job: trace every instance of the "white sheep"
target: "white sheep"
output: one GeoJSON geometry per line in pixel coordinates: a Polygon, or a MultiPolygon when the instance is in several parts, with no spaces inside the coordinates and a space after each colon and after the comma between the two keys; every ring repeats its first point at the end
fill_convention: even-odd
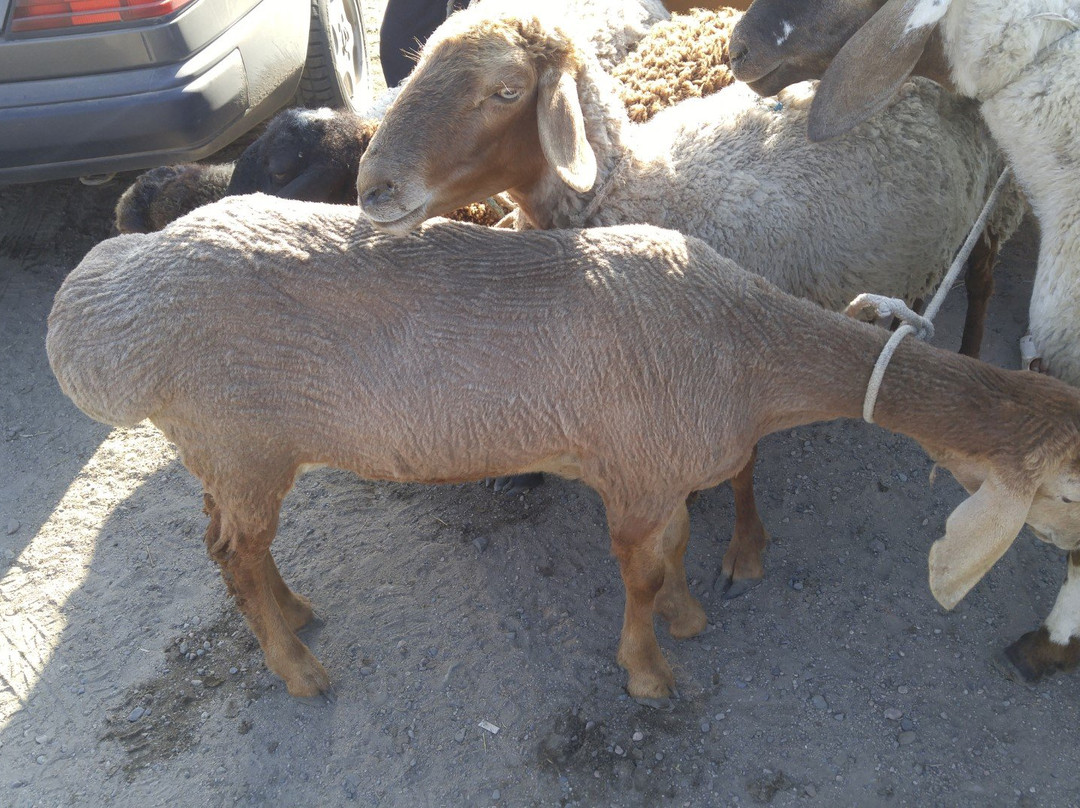
{"type": "MultiPolygon", "coordinates": [[[[382,229],[401,233],[462,203],[506,188],[519,207],[519,220],[540,228],[593,226],[638,222],[670,227],[702,238],[721,253],[792,293],[831,309],[843,309],[857,294],[870,290],[912,301],[932,290],[939,281],[1002,169],[1002,159],[970,101],[956,98],[930,82],[911,83],[885,113],[837,142],[811,145],[805,135],[813,91],[806,84],[763,102],[744,85],[733,85],[705,98],[683,101],[642,125],[631,124],[612,79],[599,67],[572,21],[517,3],[486,0],[452,17],[429,38],[416,69],[382,122],[360,164],[358,191],[362,208],[382,229]],[[936,148],[911,148],[932,141],[936,148]]],[[[722,563],[726,590],[737,594],[762,577],[761,553],[768,537],[754,506],[752,462],[733,482],[737,506],[734,536],[722,563]]],[[[1014,194],[1001,215],[1002,231],[1018,226],[1024,206],[1014,194]]]]}
{"type": "MultiPolygon", "coordinates": [[[[182,462],[204,485],[208,549],[264,651],[266,662],[296,696],[327,690],[328,674],[294,632],[312,617],[311,604],[284,584],[269,552],[283,499],[299,473],[315,463],[345,468],[372,479],[447,483],[536,469],[579,478],[600,492],[627,591],[619,658],[634,697],[662,698],[675,682],[654,636],[653,611],[667,619],[673,636],[691,636],[706,626],[706,615],[687,587],[682,561],[689,530],[685,501],[689,492],[718,484],[741,469],[762,435],[816,420],[859,416],[867,378],[887,333],[784,294],[755,274],[745,273],[697,239],[645,226],[524,233],[439,221],[406,236],[383,235],[349,208],[252,195],[232,197],[197,211],[156,233],[121,236],[97,245],[62,283],[49,318],[46,349],[63,392],[88,414],[109,424],[130,425],[149,417],[178,448],[182,462]]],[[[875,415],[879,425],[914,436],[974,494],[949,516],[945,537],[931,548],[930,585],[936,597],[951,607],[991,567],[1027,520],[1059,543],[1080,541],[1080,392],[1052,379],[1005,371],[910,340],[901,344],[886,375],[875,415]]]]}
{"type": "MultiPolygon", "coordinates": [[[[818,138],[830,137],[852,127],[887,103],[912,70],[922,68],[928,46],[940,43],[956,90],[978,101],[989,129],[1005,151],[1039,221],[1042,236],[1029,311],[1029,326],[1042,369],[1074,385],[1080,385],[1080,127],[1080,4],[1074,0],[887,0],[872,16],[852,4],[792,3],[788,0],[757,0],[748,19],[755,35],[738,45],[754,74],[767,67],[752,55],[765,37],[760,33],[781,21],[831,32],[817,47],[826,65],[812,114],[811,133],[818,138]]],[[[1070,654],[1073,664],[1080,656],[1080,554],[1070,555],[1068,578],[1044,627],[1011,646],[1007,654],[1024,678],[1035,679],[1054,669],[1058,659],[1070,654]]]]}

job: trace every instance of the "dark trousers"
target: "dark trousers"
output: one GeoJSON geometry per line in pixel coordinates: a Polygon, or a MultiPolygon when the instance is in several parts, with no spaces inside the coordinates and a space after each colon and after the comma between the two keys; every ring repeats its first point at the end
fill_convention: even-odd
{"type": "MultiPolygon", "coordinates": [[[[410,73],[416,61],[405,53],[415,55],[430,35],[446,18],[447,0],[388,0],[380,32],[380,58],[387,87],[396,86],[410,73]]],[[[455,8],[467,6],[467,0],[455,0],[455,8]]]]}

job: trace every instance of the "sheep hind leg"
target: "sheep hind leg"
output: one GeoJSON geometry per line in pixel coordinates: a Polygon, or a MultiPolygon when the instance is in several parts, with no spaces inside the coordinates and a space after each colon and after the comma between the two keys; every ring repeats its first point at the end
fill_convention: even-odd
{"type": "Polygon", "coordinates": [[[269,524],[257,529],[247,529],[208,494],[204,496],[205,508],[210,517],[206,538],[208,553],[218,564],[227,587],[260,645],[268,668],[285,681],[289,694],[300,697],[316,696],[331,689],[329,677],[322,665],[296,636],[279,604],[269,570],[273,563],[269,555],[269,547],[276,532],[277,516],[276,510],[269,524]]]}
{"type": "Polygon", "coordinates": [[[756,444],[749,460],[731,481],[735,504],[735,525],[731,541],[722,561],[722,592],[724,599],[732,599],[741,596],[760,583],[764,574],[762,556],[769,539],[757,509],[753,485],[753,474],[757,456],[756,444]]]}
{"type": "Polygon", "coordinates": [[[653,610],[657,593],[661,590],[665,576],[665,561],[663,549],[663,536],[674,507],[664,515],[668,518],[636,517],[614,511],[608,504],[608,515],[613,551],[619,562],[625,590],[624,620],[616,660],[628,673],[627,692],[636,699],[665,699],[671,695],[675,684],[674,675],[659,646],[653,624],[653,610]]]}
{"type": "Polygon", "coordinates": [[[707,618],[703,608],[689,591],[684,564],[684,557],[689,537],[689,516],[686,505],[682,504],[676,508],[663,534],[664,562],[664,581],[654,600],[654,611],[668,622],[670,635],[677,638],[686,638],[697,635],[707,626],[707,618]]]}
{"type": "Polygon", "coordinates": [[[967,293],[967,308],[960,349],[961,354],[975,358],[979,358],[984,332],[984,327],[990,300],[994,290],[994,282],[993,273],[999,251],[999,237],[985,230],[976,243],[966,267],[965,282],[967,293]]]}
{"type": "Polygon", "coordinates": [[[270,552],[267,551],[265,559],[265,573],[272,592],[290,629],[295,632],[307,625],[316,615],[309,599],[294,592],[284,581],[270,552]]]}
{"type": "Polygon", "coordinates": [[[1024,635],[1005,649],[1004,656],[1009,665],[1004,670],[1011,678],[1031,683],[1061,671],[1071,671],[1080,664],[1080,549],[1070,552],[1067,578],[1060,591],[1052,611],[1040,628],[1024,635]]]}

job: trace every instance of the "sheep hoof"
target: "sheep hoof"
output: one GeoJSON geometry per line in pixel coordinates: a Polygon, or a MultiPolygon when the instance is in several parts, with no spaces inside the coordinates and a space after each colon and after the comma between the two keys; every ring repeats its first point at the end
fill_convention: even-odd
{"type": "Polygon", "coordinates": [[[1060,645],[1051,641],[1048,630],[1043,626],[1036,630],[1026,633],[1005,649],[996,660],[999,670],[1010,679],[1021,684],[1033,684],[1060,671],[1069,671],[1075,668],[1080,661],[1080,639],[1074,638],[1066,645],[1060,645]]]}
{"type": "Polygon", "coordinates": [[[499,477],[494,479],[493,486],[496,492],[512,496],[540,486],[543,482],[543,474],[539,472],[499,477]]]}
{"type": "Polygon", "coordinates": [[[721,595],[724,600],[731,600],[739,597],[747,593],[761,584],[763,579],[759,578],[754,578],[735,580],[728,576],[724,575],[721,579],[721,595]]]}
{"type": "Polygon", "coordinates": [[[333,699],[331,682],[328,673],[318,660],[312,656],[303,663],[295,665],[289,676],[282,676],[286,683],[287,689],[291,696],[302,698],[313,698],[329,694],[328,698],[333,699]]]}
{"type": "Polygon", "coordinates": [[[671,712],[674,708],[674,697],[654,698],[632,697],[634,702],[641,706],[647,707],[653,709],[666,712],[671,712]]]}

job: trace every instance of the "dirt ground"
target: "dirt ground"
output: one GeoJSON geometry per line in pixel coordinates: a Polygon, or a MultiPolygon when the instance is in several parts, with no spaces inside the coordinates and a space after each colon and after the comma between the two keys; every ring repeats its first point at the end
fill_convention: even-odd
{"type": "MultiPolygon", "coordinates": [[[[153,426],[116,431],[87,419],[59,392],[43,352],[46,316],[59,283],[91,246],[110,233],[111,209],[132,174],[95,189],[72,181],[0,189],[0,806],[375,805],[385,806],[1066,805],[1079,805],[1080,676],[1059,676],[1032,688],[1004,678],[992,663],[998,650],[1046,616],[1064,574],[1063,556],[1026,533],[954,613],[941,611],[927,590],[926,552],[963,494],[946,474],[929,483],[931,464],[915,443],[863,423],[834,422],[777,434],[764,441],[758,468],[759,503],[772,537],[764,583],[739,599],[723,601],[715,582],[734,515],[728,486],[703,493],[693,507],[687,571],[711,621],[704,635],[682,642],[659,633],[681,691],[668,709],[651,709],[628,699],[614,656],[622,612],[622,584],[608,547],[601,502],[588,488],[554,479],[523,496],[505,497],[479,484],[438,487],[370,483],[331,469],[306,475],[286,501],[274,554],[291,585],[313,599],[323,622],[302,634],[336,682],[336,701],[292,699],[272,675],[204,550],[200,489],[153,426]]],[[[1011,368],[1024,324],[1037,236],[1030,221],[1007,248],[990,317],[985,358],[1011,368]]],[[[964,295],[957,289],[940,318],[938,344],[956,347],[964,295]]]]}

